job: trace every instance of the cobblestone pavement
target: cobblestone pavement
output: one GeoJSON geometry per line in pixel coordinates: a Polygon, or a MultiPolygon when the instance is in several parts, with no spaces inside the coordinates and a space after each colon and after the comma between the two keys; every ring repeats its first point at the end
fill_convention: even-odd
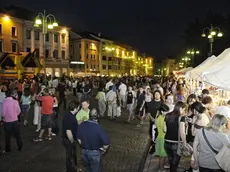
{"type": "MultiPolygon", "coordinates": [[[[21,126],[21,130],[24,146],[22,152],[17,151],[16,143],[14,138],[12,138],[12,153],[7,155],[3,155],[0,160],[0,172],[65,172],[65,152],[61,142],[61,137],[59,136],[53,137],[53,141],[44,141],[41,143],[35,143],[31,140],[36,137],[35,126],[32,126],[33,111],[31,109],[30,116],[30,125],[27,127],[21,126]]],[[[147,123],[141,128],[135,127],[139,120],[135,120],[132,124],[127,124],[124,122],[127,117],[124,113],[119,119],[112,121],[107,118],[104,118],[99,121],[105,130],[111,142],[111,146],[107,154],[103,158],[103,172],[137,172],[148,143],[147,123]]],[[[78,158],[79,166],[84,169],[82,161],[80,157],[80,151],[78,148],[78,158]]],[[[2,126],[1,125],[0,145],[4,145],[2,126]]],[[[97,107],[95,100],[91,100],[92,107],[97,107]]],[[[61,124],[61,120],[63,112],[62,109],[60,113],[59,123],[61,124]]],[[[69,96],[68,99],[73,99],[73,97],[69,96]]]]}
{"type": "MultiPolygon", "coordinates": [[[[153,154],[152,155],[148,154],[147,159],[146,159],[143,172],[158,172],[159,170],[159,161],[157,157],[153,154]]],[[[183,172],[187,169],[189,168],[190,158],[182,158],[180,161],[179,170],[177,171],[183,172]]],[[[166,170],[166,172],[169,172],[169,170],[166,170]]]]}

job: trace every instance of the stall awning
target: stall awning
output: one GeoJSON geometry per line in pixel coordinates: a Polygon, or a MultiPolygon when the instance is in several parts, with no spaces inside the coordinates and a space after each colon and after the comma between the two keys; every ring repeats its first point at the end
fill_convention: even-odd
{"type": "Polygon", "coordinates": [[[16,66],[13,61],[8,55],[10,54],[8,53],[1,53],[0,60],[0,64],[1,68],[6,69],[8,67],[15,67],[16,66]]]}
{"type": "Polygon", "coordinates": [[[23,67],[35,67],[33,68],[37,67],[41,67],[43,65],[41,65],[39,60],[35,55],[35,53],[36,49],[34,52],[30,53],[27,54],[24,58],[21,63],[23,67]]]}

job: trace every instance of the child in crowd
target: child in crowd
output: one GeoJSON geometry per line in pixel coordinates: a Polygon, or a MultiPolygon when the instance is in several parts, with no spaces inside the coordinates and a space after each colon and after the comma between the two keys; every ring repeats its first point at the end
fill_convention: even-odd
{"type": "Polygon", "coordinates": [[[30,94],[30,90],[29,88],[25,88],[24,91],[23,95],[21,97],[21,101],[20,99],[21,105],[21,111],[24,116],[24,126],[27,126],[28,124],[28,113],[30,108],[31,98],[30,94]]]}

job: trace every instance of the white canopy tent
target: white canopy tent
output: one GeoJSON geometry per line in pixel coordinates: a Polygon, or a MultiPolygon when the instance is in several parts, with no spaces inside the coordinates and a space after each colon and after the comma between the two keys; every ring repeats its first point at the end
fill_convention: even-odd
{"type": "Polygon", "coordinates": [[[221,69],[223,64],[228,64],[230,61],[230,48],[226,49],[220,54],[220,55],[216,57],[217,58],[206,66],[206,70],[205,68],[200,74],[202,78],[209,74],[219,70],[220,69],[221,69]]]}
{"type": "Polygon", "coordinates": [[[192,80],[196,80],[201,77],[200,76],[200,75],[202,72],[203,71],[211,64],[212,64],[212,62],[216,60],[216,56],[212,55],[214,56],[212,56],[208,58],[195,68],[186,74],[187,78],[191,80],[192,78],[192,80]]]}
{"type": "Polygon", "coordinates": [[[219,56],[216,59],[214,64],[202,73],[202,77],[203,81],[209,84],[220,88],[226,90],[230,91],[230,65],[229,67],[230,61],[230,48],[228,48],[219,56]]]}

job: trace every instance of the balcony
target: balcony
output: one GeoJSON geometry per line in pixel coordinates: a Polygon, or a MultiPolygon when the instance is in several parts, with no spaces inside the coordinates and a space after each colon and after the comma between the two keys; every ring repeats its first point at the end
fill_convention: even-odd
{"type": "Polygon", "coordinates": [[[46,60],[46,63],[49,65],[69,65],[69,59],[65,59],[59,58],[48,57],[46,60]]]}

